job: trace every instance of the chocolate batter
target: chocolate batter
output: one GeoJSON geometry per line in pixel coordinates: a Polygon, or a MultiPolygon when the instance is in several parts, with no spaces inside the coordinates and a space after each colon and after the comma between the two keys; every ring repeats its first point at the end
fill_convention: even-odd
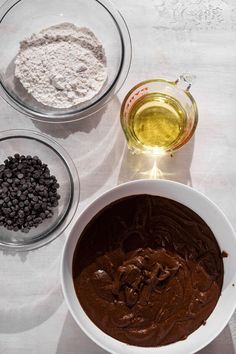
{"type": "Polygon", "coordinates": [[[212,231],[198,215],[188,208],[177,202],[161,197],[146,195],[138,195],[121,199],[109,205],[96,215],[84,230],[76,248],[73,261],[73,275],[75,289],[79,300],[84,310],[93,322],[106,333],[120,341],[139,346],[157,346],[169,344],[184,339],[204,323],[215,307],[221,292],[223,280],[223,263],[220,250],[212,231]]]}

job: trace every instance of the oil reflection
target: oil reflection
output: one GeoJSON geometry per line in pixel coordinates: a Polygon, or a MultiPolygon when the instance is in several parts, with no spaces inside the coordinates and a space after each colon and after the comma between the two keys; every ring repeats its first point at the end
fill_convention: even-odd
{"type": "Polygon", "coordinates": [[[132,153],[126,146],[124,153],[120,170],[119,178],[118,183],[122,183],[130,180],[143,179],[166,179],[175,181],[192,186],[191,174],[190,172],[191,164],[193,156],[194,148],[194,137],[190,142],[181,149],[173,154],[166,154],[157,156],[151,155],[139,154],[139,155],[132,153]]]}

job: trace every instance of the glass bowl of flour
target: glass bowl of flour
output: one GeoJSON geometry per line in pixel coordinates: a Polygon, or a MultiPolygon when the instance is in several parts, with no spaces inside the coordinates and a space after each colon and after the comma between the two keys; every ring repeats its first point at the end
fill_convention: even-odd
{"type": "Polygon", "coordinates": [[[0,74],[0,95],[14,108],[36,120],[50,122],[68,122],[83,118],[101,109],[119,90],[127,77],[131,60],[131,40],[127,26],[122,16],[109,1],[105,0],[54,0],[50,1],[44,0],[8,0],[0,9],[0,34],[1,38],[0,49],[1,53],[0,74]]]}

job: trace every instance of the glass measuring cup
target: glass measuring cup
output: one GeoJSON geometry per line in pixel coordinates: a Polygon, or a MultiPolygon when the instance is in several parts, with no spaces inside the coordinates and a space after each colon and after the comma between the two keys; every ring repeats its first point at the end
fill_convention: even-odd
{"type": "Polygon", "coordinates": [[[170,81],[163,79],[156,79],[144,81],[135,86],[129,91],[124,100],[121,109],[121,124],[130,150],[135,153],[144,153],[158,155],[168,152],[174,152],[188,142],[193,135],[197,125],[198,119],[198,112],[196,103],[189,91],[194,77],[189,74],[183,74],[175,81],[170,81]]]}

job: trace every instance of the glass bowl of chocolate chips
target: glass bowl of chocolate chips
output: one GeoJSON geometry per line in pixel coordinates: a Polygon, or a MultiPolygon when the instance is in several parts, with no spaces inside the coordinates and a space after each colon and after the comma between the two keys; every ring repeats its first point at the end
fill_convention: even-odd
{"type": "Polygon", "coordinates": [[[76,168],[71,158],[61,146],[43,134],[27,130],[10,130],[1,132],[0,139],[0,247],[24,251],[37,248],[42,246],[53,240],[61,234],[71,221],[77,209],[79,198],[79,180],[76,168]]]}

